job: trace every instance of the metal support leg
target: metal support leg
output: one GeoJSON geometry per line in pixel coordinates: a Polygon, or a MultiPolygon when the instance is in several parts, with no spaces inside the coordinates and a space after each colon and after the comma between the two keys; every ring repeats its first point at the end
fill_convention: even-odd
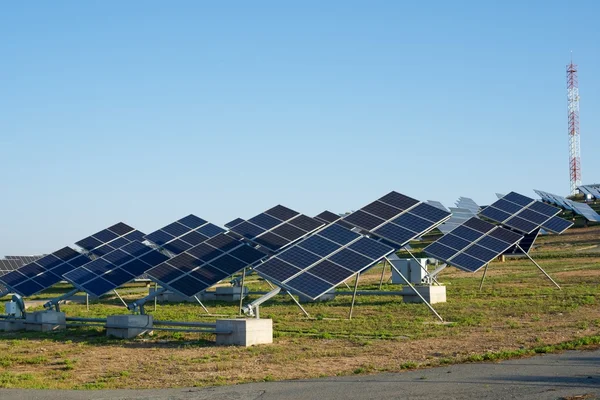
{"type": "Polygon", "coordinates": [[[479,290],[480,292],[482,289],[482,288],[486,275],[488,268],[489,264],[490,263],[486,264],[482,278],[480,283],[479,290]]]}
{"type": "Polygon", "coordinates": [[[529,259],[551,282],[560,290],[561,290],[561,288],[549,275],[528,253],[523,250],[519,244],[517,244],[517,246],[529,259]]]}
{"type": "MultiPolygon", "coordinates": [[[[157,297],[154,297],[154,312],[158,311],[157,310],[157,297]]],[[[155,282],[155,286],[154,287],[156,293],[158,290],[158,283],[155,282]]]]}
{"type": "Polygon", "coordinates": [[[243,305],[243,296],[245,280],[246,272],[246,268],[243,269],[241,284],[240,296],[239,307],[239,315],[242,315],[243,313],[242,309],[243,305]]]}
{"type": "Polygon", "coordinates": [[[352,318],[353,311],[356,297],[357,291],[360,275],[360,273],[359,272],[356,276],[355,282],[353,295],[352,299],[351,306],[349,313],[348,319],[351,320],[352,318]]]}
{"type": "Polygon", "coordinates": [[[195,295],[194,297],[203,309],[204,309],[206,313],[210,315],[210,312],[208,310],[203,304],[197,296],[195,295]]]}
{"type": "Polygon", "coordinates": [[[86,293],[86,309],[89,313],[89,295],[90,294],[86,293]]]}
{"type": "Polygon", "coordinates": [[[299,308],[300,308],[307,318],[310,318],[310,316],[308,313],[299,302],[299,301],[295,299],[295,298],[290,292],[286,290],[287,294],[289,295],[299,308]]]}
{"type": "Polygon", "coordinates": [[[420,298],[436,316],[440,321],[444,321],[443,319],[432,306],[416,289],[402,273],[390,262],[390,266],[399,274],[406,283],[420,298]]]}
{"type": "MultiPolygon", "coordinates": [[[[416,258],[410,250],[405,246],[404,248],[420,267],[425,273],[427,277],[428,273],[429,274],[426,268],[422,266],[418,259],[416,259],[416,258]]],[[[435,276],[432,276],[431,279],[438,285],[440,285],[435,276]]]]}
{"type": "Polygon", "coordinates": [[[386,260],[383,261],[381,276],[380,278],[379,289],[380,291],[382,288],[384,276],[386,265],[386,260]]]}
{"type": "Polygon", "coordinates": [[[126,303],[116,290],[116,289],[112,291],[117,295],[117,296],[126,308],[128,307],[127,303],[126,303]]]}
{"type": "Polygon", "coordinates": [[[347,289],[351,289],[350,288],[346,282],[345,280],[344,282],[343,282],[347,289]]]}

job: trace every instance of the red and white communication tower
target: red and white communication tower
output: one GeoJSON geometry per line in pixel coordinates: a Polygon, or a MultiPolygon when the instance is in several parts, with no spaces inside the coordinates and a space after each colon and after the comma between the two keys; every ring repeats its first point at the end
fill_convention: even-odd
{"type": "Polygon", "coordinates": [[[568,122],[569,148],[569,162],[570,184],[570,193],[573,194],[577,193],[577,189],[581,184],[580,146],[579,110],[579,93],[577,71],[577,66],[572,61],[567,67],[568,122]]]}

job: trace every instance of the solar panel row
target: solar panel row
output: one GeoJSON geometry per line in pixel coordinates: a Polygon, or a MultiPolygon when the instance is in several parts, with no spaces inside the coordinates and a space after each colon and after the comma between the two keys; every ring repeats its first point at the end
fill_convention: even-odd
{"type": "Polygon", "coordinates": [[[162,228],[143,237],[162,249],[167,250],[170,254],[175,255],[179,254],[207,240],[207,239],[225,231],[225,230],[197,216],[191,214],[162,228]]]}
{"type": "Polygon", "coordinates": [[[425,248],[424,252],[433,257],[456,267],[471,272],[475,272],[523,239],[522,235],[473,217],[463,224],[425,248]]]}
{"type": "Polygon", "coordinates": [[[130,226],[120,221],[119,223],[98,232],[75,243],[76,245],[93,255],[102,256],[132,241],[139,241],[143,239],[143,234],[130,226]]]}
{"type": "Polygon", "coordinates": [[[0,281],[8,288],[12,291],[22,296],[31,296],[59,282],[63,279],[64,274],[92,260],[69,247],[65,247],[49,255],[42,257],[34,262],[21,267],[19,269],[6,274],[0,277],[0,281]]]}
{"type": "Polygon", "coordinates": [[[512,192],[498,200],[480,212],[480,215],[526,234],[530,234],[540,226],[547,230],[557,233],[561,233],[572,225],[572,223],[556,216],[560,211],[560,209],[522,195],[512,192]]]}
{"type": "Polygon", "coordinates": [[[266,279],[274,282],[294,292],[312,299],[316,299],[352,276],[365,270],[387,255],[395,252],[393,248],[354,232],[338,224],[334,223],[322,229],[254,268],[257,273],[266,279]]]}
{"type": "Polygon", "coordinates": [[[383,239],[399,248],[428,232],[449,218],[451,214],[446,211],[396,192],[390,193],[345,217],[343,221],[383,239]]]}

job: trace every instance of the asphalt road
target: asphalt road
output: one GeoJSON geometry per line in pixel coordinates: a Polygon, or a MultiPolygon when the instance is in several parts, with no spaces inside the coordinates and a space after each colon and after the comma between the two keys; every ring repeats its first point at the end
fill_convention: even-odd
{"type": "Polygon", "coordinates": [[[70,400],[99,399],[173,400],[188,399],[233,400],[275,399],[282,400],[308,399],[331,400],[374,399],[510,399],[600,399],[600,350],[592,351],[574,351],[495,363],[466,364],[412,371],[396,374],[391,373],[366,376],[353,376],[293,381],[258,383],[202,389],[191,388],[185,389],[80,391],[27,390],[0,389],[0,400],[70,400]]]}

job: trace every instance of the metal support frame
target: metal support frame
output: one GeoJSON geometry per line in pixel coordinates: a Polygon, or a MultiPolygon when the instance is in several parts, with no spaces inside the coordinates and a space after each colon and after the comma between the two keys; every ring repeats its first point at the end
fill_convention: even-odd
{"type": "Polygon", "coordinates": [[[487,272],[489,264],[489,263],[485,265],[485,267],[484,272],[480,283],[479,290],[480,292],[482,289],[483,285],[487,272]]]}
{"type": "Polygon", "coordinates": [[[435,315],[441,322],[444,322],[443,318],[441,317],[433,307],[416,289],[410,282],[391,262],[392,261],[387,260],[391,267],[392,268],[399,274],[406,283],[418,296],[428,307],[435,315]]]}
{"type": "Polygon", "coordinates": [[[259,310],[260,305],[267,301],[275,296],[280,293],[281,289],[280,287],[275,287],[274,289],[251,303],[243,307],[243,312],[247,315],[256,317],[258,320],[260,311],[259,310]]]}
{"type": "MultiPolygon", "coordinates": [[[[426,274],[426,278],[430,278],[435,284],[440,285],[435,276],[430,276],[429,273],[425,267],[423,267],[419,261],[413,254],[409,249],[407,246],[403,246],[403,249],[407,251],[409,254],[426,274]]],[[[432,282],[427,282],[430,283],[432,282]]]]}
{"type": "Polygon", "coordinates": [[[384,259],[382,264],[382,269],[379,286],[379,290],[383,289],[382,288],[384,276],[387,260],[384,259]]]}
{"type": "Polygon", "coordinates": [[[299,302],[292,294],[290,291],[286,290],[287,294],[289,295],[299,308],[300,308],[307,318],[311,318],[309,314],[299,302]]]}
{"type": "Polygon", "coordinates": [[[352,298],[351,305],[348,317],[349,320],[351,320],[355,303],[359,281],[360,275],[360,273],[357,273],[356,276],[353,294],[352,298]]]}
{"type": "Polygon", "coordinates": [[[72,290],[68,292],[63,295],[49,301],[44,304],[44,308],[46,309],[50,309],[54,308],[56,312],[60,312],[60,307],[59,303],[75,295],[79,290],[75,288],[75,289],[72,290]]]}
{"type": "Polygon", "coordinates": [[[210,315],[210,312],[209,311],[204,305],[198,297],[199,296],[195,295],[193,296],[200,305],[204,310],[206,313],[210,315]]]}
{"type": "Polygon", "coordinates": [[[246,268],[244,268],[242,273],[241,288],[240,292],[239,311],[239,315],[242,315],[243,313],[242,306],[243,308],[243,296],[244,288],[246,273],[246,268]]]}
{"type": "Polygon", "coordinates": [[[561,288],[550,276],[532,257],[521,248],[519,244],[516,245],[529,259],[545,276],[560,290],[561,290],[561,288]]]}
{"type": "Polygon", "coordinates": [[[164,288],[159,289],[161,290],[157,290],[153,293],[141,299],[137,300],[132,303],[127,305],[127,307],[130,311],[135,312],[133,313],[138,312],[143,315],[144,313],[145,315],[145,308],[144,310],[145,303],[156,298],[159,295],[165,292],[167,290],[164,288]]]}
{"type": "Polygon", "coordinates": [[[128,305],[127,304],[120,295],[115,288],[113,291],[126,308],[128,308],[128,305]]]}
{"type": "Polygon", "coordinates": [[[440,273],[448,266],[446,263],[439,265],[434,271],[433,271],[427,274],[429,275],[426,275],[432,279],[433,279],[440,273]]]}

